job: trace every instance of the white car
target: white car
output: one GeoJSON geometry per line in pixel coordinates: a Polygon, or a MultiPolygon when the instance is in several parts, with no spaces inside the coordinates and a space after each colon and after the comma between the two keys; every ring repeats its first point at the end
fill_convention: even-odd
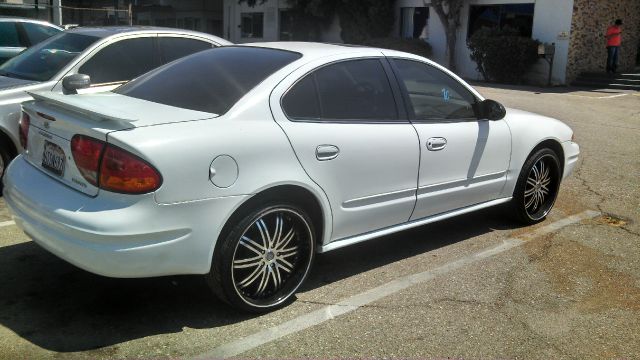
{"type": "Polygon", "coordinates": [[[61,258],[91,272],[112,277],[145,277],[178,274],[205,274],[214,292],[230,304],[249,311],[267,311],[281,306],[291,299],[308,274],[315,252],[325,252],[394,232],[508,202],[526,224],[542,220],[552,208],[562,179],[571,174],[580,153],[570,128],[558,120],[504,107],[485,98],[455,75],[425,58],[397,51],[324,44],[283,42],[224,47],[200,52],[146,74],[111,92],[85,95],[32,94],[36,100],[25,104],[20,133],[28,142],[27,151],[9,165],[5,178],[5,199],[18,225],[39,244],[61,258]]]}
{"type": "MultiPolygon", "coordinates": [[[[2,179],[5,167],[22,149],[19,139],[18,126],[21,111],[20,104],[24,101],[32,99],[26,91],[78,92],[85,93],[111,90],[124,83],[157,67],[195,52],[230,43],[224,39],[208,34],[186,30],[135,26],[81,28],[62,32],[31,47],[0,66],[0,182],[2,179]],[[89,87],[80,89],[83,84],[89,87]]],[[[0,17],[0,25],[4,24],[0,17]]]]}

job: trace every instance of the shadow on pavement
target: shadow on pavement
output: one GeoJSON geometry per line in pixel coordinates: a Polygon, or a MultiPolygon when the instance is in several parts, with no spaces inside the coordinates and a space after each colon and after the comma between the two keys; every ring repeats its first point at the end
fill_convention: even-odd
{"type": "MultiPolygon", "coordinates": [[[[197,329],[217,327],[244,321],[257,315],[238,313],[212,296],[201,276],[180,276],[144,279],[113,279],[94,275],[77,268],[50,254],[31,241],[0,248],[0,323],[20,336],[41,348],[58,352],[70,352],[92,350],[152,335],[181,332],[184,326],[197,329]]],[[[319,256],[303,290],[314,289],[369,270],[499,229],[515,229],[517,225],[505,219],[503,209],[496,208],[421,227],[335,251],[319,256]]]]}

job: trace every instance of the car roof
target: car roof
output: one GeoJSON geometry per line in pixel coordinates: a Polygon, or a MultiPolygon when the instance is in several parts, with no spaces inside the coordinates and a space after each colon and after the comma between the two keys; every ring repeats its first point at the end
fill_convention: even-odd
{"type": "Polygon", "coordinates": [[[34,19],[18,17],[4,16],[0,16],[0,22],[26,22],[40,24],[56,28],[62,30],[64,30],[62,28],[54,24],[50,23],[46,21],[34,19]]]}
{"type": "Polygon", "coordinates": [[[106,26],[102,27],[79,27],[67,30],[65,31],[68,33],[73,33],[93,36],[101,38],[105,38],[121,34],[157,33],[164,33],[175,34],[190,35],[219,40],[220,38],[210,34],[188,30],[161,27],[143,26],[106,26]]]}
{"type": "Polygon", "coordinates": [[[344,44],[332,43],[301,42],[287,41],[283,41],[281,42],[266,42],[237,44],[241,46],[248,46],[269,48],[295,52],[302,54],[306,58],[313,58],[326,56],[328,54],[338,54],[355,53],[369,50],[378,50],[382,51],[381,49],[365,46],[344,44]]]}

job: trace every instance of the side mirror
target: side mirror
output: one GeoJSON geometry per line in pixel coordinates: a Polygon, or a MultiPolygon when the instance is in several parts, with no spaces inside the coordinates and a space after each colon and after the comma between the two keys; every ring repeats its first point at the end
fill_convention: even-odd
{"type": "Polygon", "coordinates": [[[72,94],[77,94],[77,90],[87,88],[91,85],[91,80],[89,75],[81,74],[74,74],[63,78],[62,82],[63,92],[65,95],[72,94]]]}
{"type": "Polygon", "coordinates": [[[503,119],[506,115],[506,111],[503,105],[496,101],[488,99],[486,99],[479,104],[480,114],[479,114],[481,119],[495,120],[499,120],[503,119]]]}

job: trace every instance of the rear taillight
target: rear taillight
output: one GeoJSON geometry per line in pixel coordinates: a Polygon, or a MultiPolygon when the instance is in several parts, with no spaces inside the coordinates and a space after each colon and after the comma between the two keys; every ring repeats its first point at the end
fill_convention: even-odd
{"type": "Polygon", "coordinates": [[[30,118],[28,114],[27,113],[23,111],[22,113],[22,117],[19,123],[19,140],[21,145],[23,149],[27,150],[28,140],[28,136],[30,124],[30,118]]]}
{"type": "Polygon", "coordinates": [[[89,137],[80,135],[74,135],[71,141],[71,150],[76,166],[86,181],[97,187],[98,185],[98,172],[100,168],[100,160],[106,144],[105,142],[89,137]]]}
{"type": "Polygon", "coordinates": [[[93,138],[81,135],[75,135],[71,142],[71,148],[75,163],[80,172],[87,181],[101,189],[115,192],[131,194],[139,194],[151,192],[159,188],[162,181],[160,174],[152,165],[127,151],[93,138]]]}
{"type": "Polygon", "coordinates": [[[122,149],[109,145],[107,145],[102,161],[100,171],[100,188],[111,191],[125,193],[146,193],[156,190],[161,185],[161,177],[157,170],[145,161],[130,153],[122,149]]]}

